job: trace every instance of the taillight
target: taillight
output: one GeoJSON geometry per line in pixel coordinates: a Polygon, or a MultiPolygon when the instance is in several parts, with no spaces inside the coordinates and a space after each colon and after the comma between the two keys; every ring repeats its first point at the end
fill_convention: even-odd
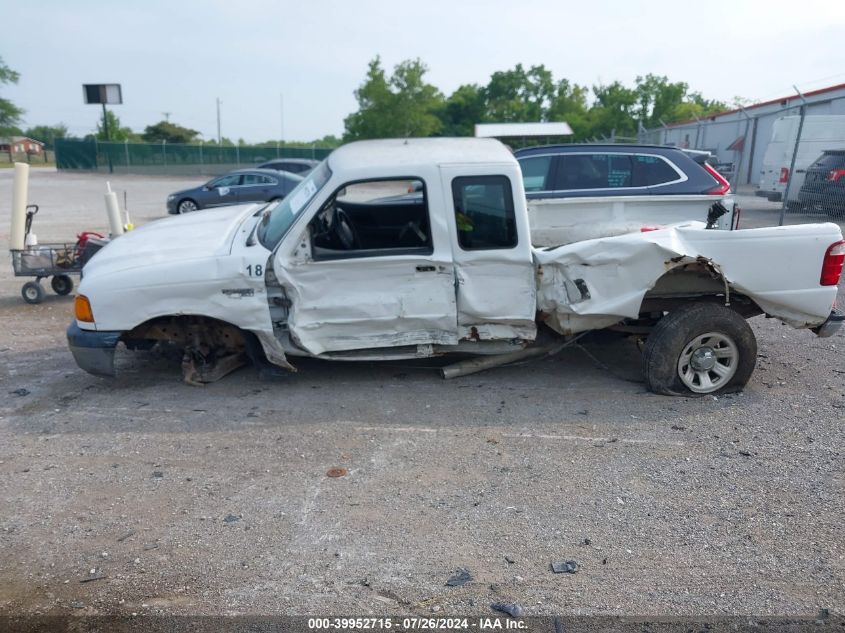
{"type": "Polygon", "coordinates": [[[845,239],[831,245],[827,250],[824,257],[821,273],[820,281],[820,285],[825,286],[837,286],[843,269],[843,264],[845,261],[845,239]]]}
{"type": "Polygon", "coordinates": [[[705,162],[703,165],[705,170],[719,183],[714,187],[705,192],[710,195],[724,195],[729,193],[731,186],[728,180],[726,179],[709,164],[705,162]]]}
{"type": "Polygon", "coordinates": [[[782,167],[780,171],[779,182],[780,184],[784,184],[788,182],[790,172],[789,168],[782,167]]]}
{"type": "Polygon", "coordinates": [[[836,182],[841,179],[845,179],[845,169],[834,169],[829,172],[827,176],[827,180],[832,182],[836,182]]]}

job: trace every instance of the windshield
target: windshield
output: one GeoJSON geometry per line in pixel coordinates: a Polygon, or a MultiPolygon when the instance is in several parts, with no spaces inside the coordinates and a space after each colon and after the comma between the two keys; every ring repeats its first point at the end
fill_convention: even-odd
{"type": "Polygon", "coordinates": [[[257,232],[257,236],[262,245],[272,251],[292,225],[298,215],[310,202],[329,179],[331,174],[326,161],[323,161],[282,200],[279,204],[270,206],[262,217],[257,232]]]}

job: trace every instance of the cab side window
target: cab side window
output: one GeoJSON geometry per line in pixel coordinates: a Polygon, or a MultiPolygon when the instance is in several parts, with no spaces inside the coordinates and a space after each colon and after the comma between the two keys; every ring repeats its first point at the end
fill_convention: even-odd
{"type": "Polygon", "coordinates": [[[427,193],[422,181],[418,179],[390,179],[384,180],[350,183],[338,190],[315,216],[310,225],[312,240],[312,253],[315,260],[319,260],[404,255],[432,255],[433,247],[429,216],[427,193]]]}
{"type": "Polygon", "coordinates": [[[476,176],[455,178],[452,182],[452,188],[455,216],[459,246],[464,250],[485,250],[514,248],[518,242],[511,184],[506,176],[476,176]]]}

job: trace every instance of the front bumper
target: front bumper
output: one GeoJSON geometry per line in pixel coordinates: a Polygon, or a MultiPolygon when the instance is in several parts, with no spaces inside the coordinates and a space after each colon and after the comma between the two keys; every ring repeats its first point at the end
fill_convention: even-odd
{"type": "Polygon", "coordinates": [[[114,359],[115,348],[123,332],[106,332],[82,330],[74,320],[67,330],[68,346],[78,366],[89,373],[100,376],[115,376],[114,359]]]}
{"type": "Polygon", "coordinates": [[[168,199],[166,202],[166,209],[169,214],[178,214],[177,205],[177,199],[171,199],[173,200],[168,199]]]}
{"type": "Polygon", "coordinates": [[[829,337],[836,333],[840,328],[845,320],[845,315],[837,313],[834,309],[826,321],[812,330],[815,333],[820,337],[824,338],[829,337]]]}

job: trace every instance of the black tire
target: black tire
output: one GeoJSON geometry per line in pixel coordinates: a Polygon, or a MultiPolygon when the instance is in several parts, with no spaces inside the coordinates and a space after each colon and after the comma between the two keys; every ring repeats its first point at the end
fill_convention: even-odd
{"type": "Polygon", "coordinates": [[[658,322],[646,340],[643,352],[643,370],[648,388],[658,394],[696,397],[738,391],[748,382],[755,368],[757,355],[757,343],[753,332],[743,317],[732,309],[716,303],[693,303],[672,311],[658,322]],[[719,369],[696,369],[691,361],[685,365],[686,371],[682,370],[682,355],[688,359],[690,349],[703,352],[705,368],[708,362],[721,365],[719,369]],[[711,340],[716,341],[714,349],[707,346],[711,340]],[[694,383],[697,378],[700,382],[692,388],[686,383],[694,383]],[[726,359],[718,360],[719,354],[726,354],[726,359]],[[699,347],[695,347],[700,340],[706,342],[699,347]],[[707,386],[712,382],[712,389],[707,386]]]}
{"type": "Polygon", "coordinates": [[[31,281],[26,283],[22,286],[21,293],[22,296],[25,301],[30,304],[38,304],[42,302],[45,296],[45,292],[39,282],[31,281]]]}
{"type": "Polygon", "coordinates": [[[56,294],[62,296],[69,294],[73,289],[73,282],[69,275],[58,275],[51,278],[51,287],[56,294]]]}
{"type": "Polygon", "coordinates": [[[187,199],[180,200],[176,207],[177,214],[183,214],[199,210],[200,208],[198,204],[192,199],[186,198],[187,199]]]}

